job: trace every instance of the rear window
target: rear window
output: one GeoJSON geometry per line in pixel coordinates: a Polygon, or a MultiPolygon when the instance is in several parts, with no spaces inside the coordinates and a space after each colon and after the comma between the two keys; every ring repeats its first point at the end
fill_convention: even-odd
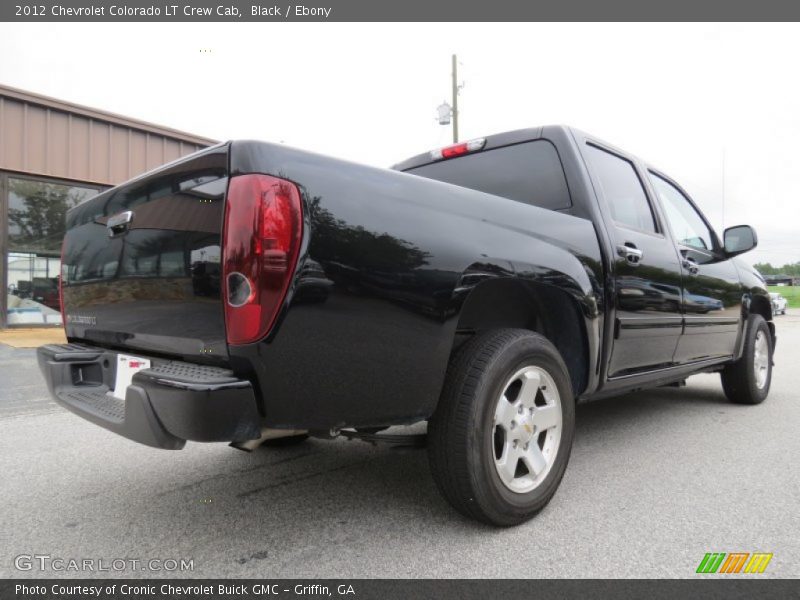
{"type": "Polygon", "coordinates": [[[571,208],[571,201],[562,165],[554,146],[546,140],[537,140],[484,151],[434,163],[408,170],[409,173],[508,198],[523,203],[554,210],[571,208]]]}

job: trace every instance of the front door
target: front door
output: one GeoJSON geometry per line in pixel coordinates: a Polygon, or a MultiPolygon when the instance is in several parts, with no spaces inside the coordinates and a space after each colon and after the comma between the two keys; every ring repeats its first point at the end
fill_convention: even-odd
{"type": "Polygon", "coordinates": [[[683,192],[674,184],[661,175],[650,170],[649,178],[664,210],[665,216],[678,247],[682,270],[682,310],[684,314],[684,332],[679,341],[674,358],[675,362],[680,364],[733,355],[741,316],[742,293],[738,273],[731,260],[724,257],[718,239],[702,215],[683,192]]]}

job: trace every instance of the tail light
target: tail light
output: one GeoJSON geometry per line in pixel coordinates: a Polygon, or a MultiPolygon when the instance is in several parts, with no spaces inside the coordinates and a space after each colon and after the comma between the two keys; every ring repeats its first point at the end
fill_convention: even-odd
{"type": "Polygon", "coordinates": [[[297,261],[302,233],[302,211],[299,191],[292,182],[266,175],[253,174],[234,177],[230,180],[226,202],[223,241],[223,286],[225,318],[228,344],[243,344],[255,342],[265,337],[272,328],[289,286],[297,261]]]}
{"type": "Polygon", "coordinates": [[[433,160],[439,160],[452,158],[480,150],[485,146],[486,141],[485,137],[476,139],[435,150],[431,151],[430,155],[433,160]]]}

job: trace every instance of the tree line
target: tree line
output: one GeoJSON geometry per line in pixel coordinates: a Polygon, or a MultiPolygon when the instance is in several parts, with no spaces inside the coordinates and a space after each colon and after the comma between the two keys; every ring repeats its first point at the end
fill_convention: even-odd
{"type": "Polygon", "coordinates": [[[769,263],[757,263],[753,266],[763,275],[785,275],[789,276],[800,277],[800,261],[793,263],[788,263],[782,266],[778,267],[773,266],[769,263]]]}

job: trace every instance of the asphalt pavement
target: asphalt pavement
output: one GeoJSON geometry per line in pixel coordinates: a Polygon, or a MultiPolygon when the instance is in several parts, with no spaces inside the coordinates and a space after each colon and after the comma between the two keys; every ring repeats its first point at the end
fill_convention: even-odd
{"type": "Polygon", "coordinates": [[[662,388],[578,406],[576,441],[564,481],[551,504],[533,521],[513,529],[495,529],[461,518],[440,497],[430,476],[425,450],[376,447],[357,441],[309,441],[296,447],[243,453],[221,444],[189,444],[180,452],[159,451],[135,444],[92,425],[56,406],[48,397],[36,365],[34,351],[0,346],[0,488],[4,505],[0,513],[0,577],[304,577],[562,577],[692,577],[706,552],[767,552],[775,555],[762,577],[800,577],[800,367],[800,309],[776,318],[779,339],[771,395],[761,406],[732,406],[723,395],[717,374],[692,377],[685,388],[662,388]],[[73,571],[71,560],[91,560],[95,571],[73,571]]]}

